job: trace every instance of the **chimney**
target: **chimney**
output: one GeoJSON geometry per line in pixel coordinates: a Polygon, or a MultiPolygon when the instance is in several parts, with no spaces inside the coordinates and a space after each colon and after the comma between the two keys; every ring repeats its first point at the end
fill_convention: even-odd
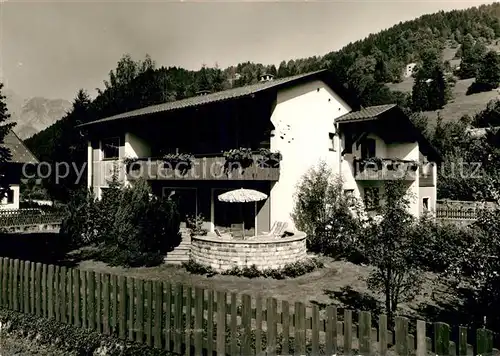
{"type": "Polygon", "coordinates": [[[209,94],[212,92],[209,90],[201,90],[195,93],[197,94],[195,95],[200,96],[204,96],[209,94]]]}
{"type": "Polygon", "coordinates": [[[265,74],[267,73],[260,75],[260,82],[264,82],[271,81],[275,78],[274,77],[272,74],[265,74]]]}

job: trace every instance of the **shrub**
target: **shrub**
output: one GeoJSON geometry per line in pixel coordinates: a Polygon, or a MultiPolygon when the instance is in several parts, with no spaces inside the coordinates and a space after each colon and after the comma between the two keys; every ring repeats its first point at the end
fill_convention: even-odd
{"type": "Polygon", "coordinates": [[[72,200],[68,209],[68,216],[64,222],[62,231],[72,243],[73,247],[79,247],[92,244],[98,246],[99,250],[98,259],[110,264],[130,267],[134,266],[150,266],[162,263],[164,254],[180,243],[180,219],[176,204],[170,200],[153,196],[147,182],[141,180],[136,182],[133,186],[123,187],[114,179],[100,201],[95,199],[91,193],[81,193],[72,200]]]}
{"type": "MultiPolygon", "coordinates": [[[[311,258],[286,265],[282,268],[278,269],[270,269],[260,270],[254,265],[248,267],[246,266],[241,268],[236,266],[229,270],[219,273],[222,275],[228,275],[249,278],[260,278],[258,277],[278,279],[294,278],[311,272],[319,268],[323,268],[324,266],[323,262],[316,258],[311,258]]],[[[218,274],[214,269],[209,266],[202,265],[192,260],[187,263],[183,263],[183,267],[190,273],[212,276],[218,274]]]]}
{"type": "Polygon", "coordinates": [[[297,188],[295,205],[292,217],[298,229],[307,233],[307,244],[310,251],[336,257],[346,257],[350,259],[357,255],[356,242],[361,230],[361,206],[355,197],[347,196],[344,192],[342,180],[334,175],[323,161],[318,166],[310,169],[302,178],[297,188]]]}
{"type": "Polygon", "coordinates": [[[90,355],[104,354],[111,356],[121,356],[152,355],[163,356],[172,355],[169,352],[138,344],[127,342],[89,330],[58,322],[53,319],[40,318],[30,314],[24,314],[3,309],[0,309],[0,321],[2,324],[2,332],[8,336],[17,337],[28,342],[33,342],[34,346],[33,354],[38,354],[39,349],[38,345],[52,346],[63,354],[90,355]]]}

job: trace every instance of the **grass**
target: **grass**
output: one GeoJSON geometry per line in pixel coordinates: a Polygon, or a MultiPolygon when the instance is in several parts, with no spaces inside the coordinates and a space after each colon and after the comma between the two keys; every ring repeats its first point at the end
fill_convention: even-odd
{"type": "MultiPolygon", "coordinates": [[[[150,280],[165,280],[174,284],[179,283],[241,294],[260,295],[288,301],[292,304],[296,302],[302,302],[309,306],[316,304],[322,309],[331,304],[346,308],[370,310],[375,314],[382,312],[383,296],[375,294],[368,290],[365,279],[370,274],[370,267],[343,261],[337,261],[324,257],[319,257],[325,263],[325,267],[294,279],[278,280],[262,278],[256,278],[250,279],[242,277],[219,275],[211,277],[190,274],[182,267],[163,265],[157,267],[141,268],[131,268],[111,267],[101,262],[89,260],[79,262],[78,268],[104,273],[109,273],[150,280]]],[[[448,305],[457,302],[445,283],[440,282],[435,275],[426,274],[425,281],[422,291],[413,301],[406,303],[401,303],[401,313],[405,316],[426,319],[430,318],[426,310],[434,312],[440,308],[441,303],[448,305]]]]}
{"type": "MultiPolygon", "coordinates": [[[[444,120],[457,120],[466,115],[473,116],[477,113],[486,108],[487,103],[492,100],[498,99],[498,92],[495,90],[488,92],[473,94],[468,96],[464,94],[475,79],[466,79],[464,80],[458,80],[453,90],[453,98],[443,109],[439,111],[444,120]]],[[[405,92],[411,92],[413,84],[413,78],[406,78],[403,82],[394,84],[386,84],[390,89],[405,92]]],[[[430,124],[433,126],[437,119],[438,111],[424,112],[429,118],[430,124]]]]}

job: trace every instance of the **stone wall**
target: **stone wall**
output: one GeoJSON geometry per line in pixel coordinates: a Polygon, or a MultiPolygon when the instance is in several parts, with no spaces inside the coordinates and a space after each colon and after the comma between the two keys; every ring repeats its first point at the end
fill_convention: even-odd
{"type": "Polygon", "coordinates": [[[253,240],[222,240],[216,237],[198,236],[192,238],[191,243],[191,258],[197,263],[211,267],[218,272],[230,269],[236,266],[243,267],[249,267],[255,264],[258,269],[275,269],[284,267],[287,264],[302,260],[307,257],[306,242],[306,236],[303,232],[290,237],[277,239],[265,237],[257,237],[253,240]]]}

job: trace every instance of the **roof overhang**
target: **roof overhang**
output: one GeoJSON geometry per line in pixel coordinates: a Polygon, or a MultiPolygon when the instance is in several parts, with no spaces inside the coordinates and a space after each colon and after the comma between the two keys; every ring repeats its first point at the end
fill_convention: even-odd
{"type": "MultiPolygon", "coordinates": [[[[377,115],[362,117],[351,114],[352,118],[347,117],[339,121],[339,128],[344,131],[356,128],[364,128],[368,131],[373,131],[383,139],[389,142],[418,142],[420,151],[424,155],[430,160],[438,163],[442,163],[443,159],[440,153],[413,123],[403,110],[398,105],[394,105],[383,110],[377,115]]],[[[371,110],[369,108],[364,110],[371,110]]]]}
{"type": "Polygon", "coordinates": [[[327,70],[318,71],[290,77],[286,78],[282,78],[238,88],[231,89],[206,95],[192,97],[172,102],[168,102],[139,109],[126,112],[79,125],[77,127],[82,128],[100,124],[147,117],[163,113],[180,111],[192,108],[204,107],[213,104],[219,104],[246,98],[254,98],[255,96],[295,86],[307,82],[318,79],[323,81],[349,105],[354,110],[359,109],[359,103],[355,95],[336,79],[333,73],[327,70]]]}

